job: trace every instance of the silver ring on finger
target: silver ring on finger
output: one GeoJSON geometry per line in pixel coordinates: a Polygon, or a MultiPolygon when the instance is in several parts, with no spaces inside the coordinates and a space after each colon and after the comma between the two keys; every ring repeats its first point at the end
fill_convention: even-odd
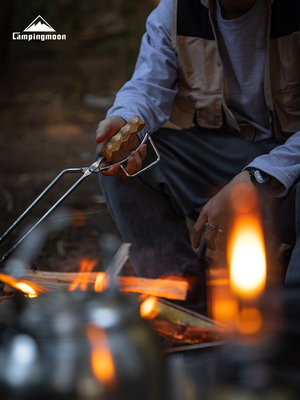
{"type": "Polygon", "coordinates": [[[217,230],[217,227],[213,225],[208,223],[207,221],[204,225],[204,231],[208,228],[212,230],[217,230]]]}

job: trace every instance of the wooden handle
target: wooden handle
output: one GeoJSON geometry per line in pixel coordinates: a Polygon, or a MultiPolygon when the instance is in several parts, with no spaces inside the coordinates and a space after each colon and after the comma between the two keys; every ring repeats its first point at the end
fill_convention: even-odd
{"type": "Polygon", "coordinates": [[[121,128],[118,133],[113,136],[110,140],[101,150],[98,155],[104,157],[103,162],[111,162],[112,158],[116,156],[126,143],[133,139],[137,134],[139,132],[144,128],[145,124],[141,118],[137,116],[135,116],[128,121],[126,125],[121,128]]]}

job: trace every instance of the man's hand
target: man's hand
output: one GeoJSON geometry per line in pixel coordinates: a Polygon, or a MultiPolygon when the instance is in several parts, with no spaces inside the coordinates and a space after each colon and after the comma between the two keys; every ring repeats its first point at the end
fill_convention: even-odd
{"type": "MultiPolygon", "coordinates": [[[[138,136],[136,136],[130,141],[129,141],[112,161],[111,163],[114,164],[109,169],[102,172],[103,175],[108,176],[113,176],[117,174],[117,173],[124,178],[127,176],[122,172],[119,162],[131,154],[131,156],[127,162],[126,168],[129,174],[133,174],[140,170],[142,166],[142,162],[146,155],[146,145],[141,146],[138,152],[135,150],[140,144],[138,136]]],[[[126,123],[121,117],[117,116],[112,116],[100,122],[98,128],[96,132],[96,142],[101,143],[103,147],[126,123]]],[[[108,164],[101,163],[102,166],[108,164]]]]}
{"type": "Polygon", "coordinates": [[[253,195],[255,188],[250,179],[249,173],[248,171],[244,171],[234,177],[232,181],[220,190],[214,197],[209,200],[203,208],[194,226],[193,245],[195,248],[199,248],[202,232],[205,230],[205,234],[204,238],[207,246],[210,250],[215,250],[224,247],[224,235],[232,221],[233,213],[233,203],[238,204],[242,204],[248,201],[253,195]],[[205,222],[210,225],[205,229],[205,222]]]}

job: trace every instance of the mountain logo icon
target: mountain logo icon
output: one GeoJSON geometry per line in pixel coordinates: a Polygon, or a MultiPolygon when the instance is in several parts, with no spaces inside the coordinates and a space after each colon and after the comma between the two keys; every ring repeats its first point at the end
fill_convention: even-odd
{"type": "Polygon", "coordinates": [[[24,32],[56,32],[51,26],[51,25],[46,22],[39,14],[29,26],[28,24],[28,27],[24,29],[24,32]]]}
{"type": "Polygon", "coordinates": [[[67,40],[67,35],[65,34],[56,33],[56,30],[52,28],[52,26],[46,22],[46,20],[40,16],[39,14],[23,32],[12,32],[12,39],[19,41],[29,41],[27,42],[35,41],[39,41],[44,42],[50,40],[61,41],[67,40]]]}

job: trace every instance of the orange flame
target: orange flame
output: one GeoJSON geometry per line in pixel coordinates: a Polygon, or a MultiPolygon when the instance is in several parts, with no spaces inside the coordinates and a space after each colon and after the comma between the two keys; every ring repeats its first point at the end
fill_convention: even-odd
{"type": "Polygon", "coordinates": [[[96,260],[91,260],[84,258],[79,261],[79,273],[75,280],[73,281],[69,287],[69,291],[73,291],[77,289],[84,291],[87,289],[89,277],[90,273],[95,266],[97,265],[98,261],[96,260]]]}
{"type": "Polygon", "coordinates": [[[258,198],[256,190],[250,185],[243,184],[243,187],[239,187],[232,195],[232,204],[236,212],[235,219],[228,246],[229,270],[229,278],[231,290],[237,297],[240,301],[240,310],[236,312],[235,323],[236,328],[242,335],[253,335],[261,329],[262,323],[262,317],[259,308],[259,298],[265,287],[266,282],[267,268],[263,229],[258,204],[258,198]],[[242,190],[242,196],[238,195],[242,190]]]}
{"type": "Polygon", "coordinates": [[[264,246],[264,242],[262,228],[258,219],[253,216],[248,216],[240,217],[236,224],[232,234],[231,246],[229,247],[230,261],[230,282],[232,290],[240,296],[246,298],[258,296],[264,290],[266,279],[266,258],[264,246]]]}
{"type": "Polygon", "coordinates": [[[106,276],[105,272],[99,272],[96,277],[94,287],[95,292],[101,292],[107,288],[109,284],[109,280],[108,276],[106,276]]]}
{"type": "Polygon", "coordinates": [[[260,294],[264,289],[266,278],[266,260],[263,231],[260,216],[258,210],[258,198],[256,190],[250,185],[242,184],[232,192],[231,196],[232,204],[236,212],[235,221],[229,242],[228,251],[230,270],[230,284],[233,291],[241,297],[245,298],[254,297],[260,294]],[[242,195],[237,195],[237,193],[242,193],[242,195]]]}
{"type": "Polygon", "coordinates": [[[91,361],[92,369],[97,379],[101,382],[105,384],[110,385],[114,383],[115,377],[115,369],[113,359],[109,347],[108,341],[104,330],[93,325],[89,324],[86,329],[87,336],[90,343],[92,347],[91,357],[91,361]]]}
{"type": "Polygon", "coordinates": [[[46,293],[47,289],[42,286],[23,280],[19,280],[12,277],[8,275],[0,273],[0,280],[5,283],[10,285],[12,287],[21,291],[26,294],[29,298],[33,298],[38,296],[39,294],[46,293]]]}
{"type": "Polygon", "coordinates": [[[155,297],[151,296],[144,300],[140,306],[140,314],[142,318],[147,319],[151,319],[155,318],[158,313],[157,309],[156,311],[157,300],[155,297]]]}

